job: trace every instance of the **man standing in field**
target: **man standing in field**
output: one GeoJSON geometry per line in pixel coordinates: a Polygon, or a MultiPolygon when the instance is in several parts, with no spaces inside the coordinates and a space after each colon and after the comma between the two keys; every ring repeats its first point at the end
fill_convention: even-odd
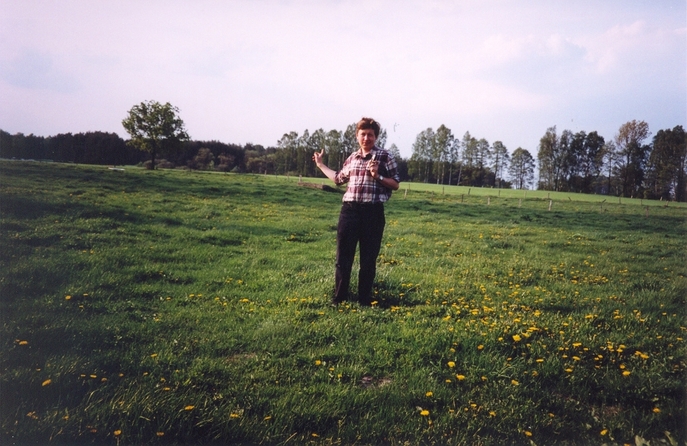
{"type": "Polygon", "coordinates": [[[356,124],[356,136],[360,149],[347,158],[339,172],[335,171],[326,166],[322,160],[325,151],[315,152],[313,159],[320,170],[330,179],[338,185],[349,183],[344,196],[337,229],[337,245],[334,295],[332,299],[332,305],[336,305],[347,299],[353,261],[357,245],[360,245],[360,265],[358,289],[358,300],[361,305],[370,305],[372,300],[372,289],[376,271],[376,260],[379,253],[385,224],[384,203],[390,198],[392,191],[399,189],[400,180],[396,162],[390,153],[375,146],[381,128],[379,123],[370,118],[363,118],[356,124]]]}

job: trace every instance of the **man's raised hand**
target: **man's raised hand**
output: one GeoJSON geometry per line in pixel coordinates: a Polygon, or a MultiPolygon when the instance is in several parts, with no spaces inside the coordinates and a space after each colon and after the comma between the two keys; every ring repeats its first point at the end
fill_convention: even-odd
{"type": "Polygon", "coordinates": [[[313,160],[316,164],[318,166],[322,163],[322,159],[324,154],[324,149],[322,149],[322,151],[318,153],[317,151],[315,152],[314,153],[312,158],[313,160]]]}

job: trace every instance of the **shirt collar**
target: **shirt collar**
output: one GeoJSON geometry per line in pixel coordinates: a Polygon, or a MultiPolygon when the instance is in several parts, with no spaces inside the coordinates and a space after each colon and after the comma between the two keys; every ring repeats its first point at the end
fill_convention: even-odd
{"type": "Polygon", "coordinates": [[[362,150],[363,149],[359,149],[354,153],[357,158],[366,160],[371,158],[372,157],[370,156],[380,150],[375,145],[368,154],[364,156],[362,150]]]}

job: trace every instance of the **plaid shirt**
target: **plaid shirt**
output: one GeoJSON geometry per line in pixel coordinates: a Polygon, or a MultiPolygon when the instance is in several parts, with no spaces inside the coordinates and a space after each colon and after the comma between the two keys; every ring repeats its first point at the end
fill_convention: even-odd
{"type": "Polygon", "coordinates": [[[385,202],[390,198],[392,191],[373,178],[367,169],[368,161],[373,158],[379,161],[379,174],[386,178],[391,178],[400,183],[400,178],[396,162],[392,155],[388,152],[375,146],[365,158],[360,149],[347,158],[343,165],[342,169],[336,173],[335,182],[338,185],[348,183],[347,189],[343,197],[343,202],[376,203],[381,203],[385,202]]]}

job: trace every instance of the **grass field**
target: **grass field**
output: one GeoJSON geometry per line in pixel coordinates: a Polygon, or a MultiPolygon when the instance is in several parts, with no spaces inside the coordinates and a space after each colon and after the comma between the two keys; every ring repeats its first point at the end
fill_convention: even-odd
{"type": "Polygon", "coordinates": [[[464,190],[431,185],[403,184],[387,205],[387,226],[378,268],[375,306],[365,309],[353,303],[330,309],[336,225],[342,195],[298,186],[293,178],[145,170],[1,161],[0,166],[0,418],[0,443],[5,444],[421,444],[641,444],[685,444],[686,299],[687,208],[678,204],[589,196],[527,191],[464,190]]]}

